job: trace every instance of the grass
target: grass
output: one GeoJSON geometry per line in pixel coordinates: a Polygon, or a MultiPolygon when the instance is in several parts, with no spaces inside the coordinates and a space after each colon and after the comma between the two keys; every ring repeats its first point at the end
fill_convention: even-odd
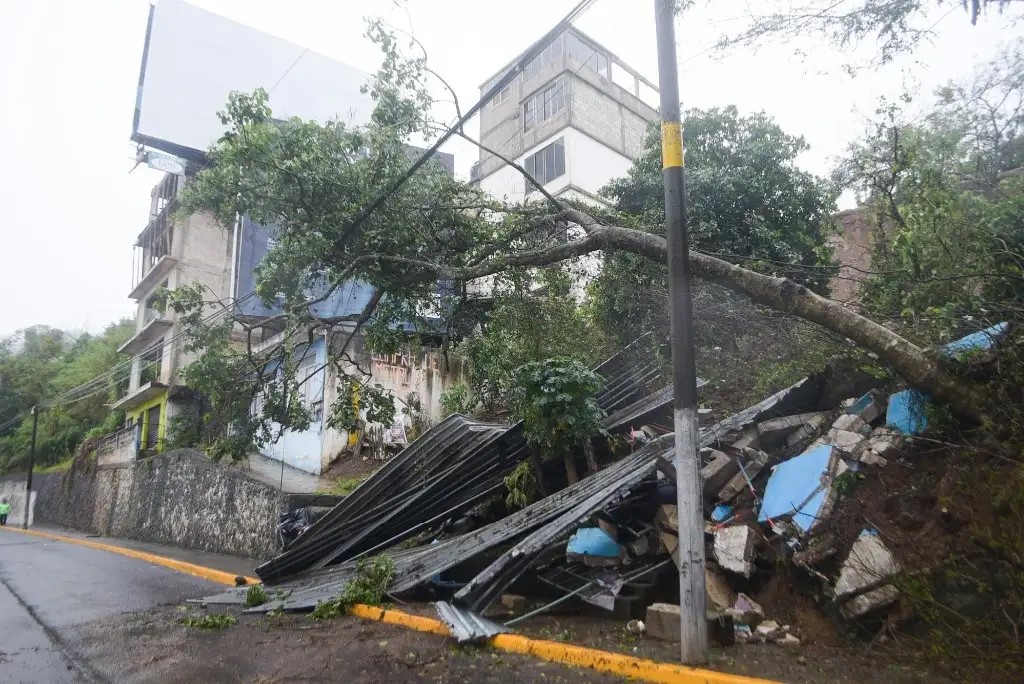
{"type": "Polygon", "coordinates": [[[343,477],[334,480],[329,487],[322,488],[317,490],[316,494],[342,496],[347,495],[366,479],[362,477],[343,477]]]}
{"type": "Polygon", "coordinates": [[[258,584],[254,584],[249,587],[246,593],[244,603],[245,607],[254,607],[267,603],[268,597],[262,585],[258,584]]]}
{"type": "Polygon", "coordinates": [[[209,614],[200,618],[192,617],[182,618],[179,623],[189,627],[192,627],[204,630],[219,630],[224,629],[237,623],[237,618],[226,614],[209,614]]]}
{"type": "Polygon", "coordinates": [[[39,474],[61,473],[66,472],[70,469],[74,460],[74,456],[70,456],[65,459],[55,463],[44,466],[34,467],[34,473],[39,474]]]}

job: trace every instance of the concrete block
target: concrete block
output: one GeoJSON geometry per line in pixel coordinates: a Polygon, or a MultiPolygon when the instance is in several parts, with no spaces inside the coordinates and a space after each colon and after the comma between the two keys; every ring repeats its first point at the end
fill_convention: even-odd
{"type": "Polygon", "coordinates": [[[788,434],[799,428],[803,427],[819,416],[823,416],[827,417],[828,412],[813,412],[770,419],[762,422],[757,425],[758,432],[763,436],[774,436],[788,434]]]}
{"type": "Polygon", "coordinates": [[[713,568],[709,567],[705,571],[707,599],[707,605],[708,609],[719,613],[726,612],[732,608],[734,601],[734,593],[724,575],[713,568]]]}
{"type": "Polygon", "coordinates": [[[775,620],[766,620],[757,626],[754,633],[762,639],[766,641],[771,640],[782,633],[782,628],[775,620]]]}
{"type": "Polygon", "coordinates": [[[834,592],[836,599],[842,599],[865,591],[883,583],[899,572],[900,568],[895,558],[874,530],[865,530],[858,536],[840,570],[840,575],[836,582],[834,592]]]}
{"type": "MultiPolygon", "coordinates": [[[[680,608],[677,604],[655,603],[647,607],[644,621],[647,631],[651,636],[665,641],[680,642],[680,608]]],[[[718,615],[709,613],[707,616],[709,636],[722,644],[730,644],[734,642],[735,627],[728,616],[718,615]]]]}
{"type": "Polygon", "coordinates": [[[845,602],[841,608],[841,613],[848,618],[853,618],[862,616],[894,603],[899,598],[899,592],[897,588],[891,585],[885,585],[855,597],[845,602]]]}
{"type": "Polygon", "coordinates": [[[838,430],[832,438],[830,443],[838,449],[853,458],[858,457],[864,450],[867,446],[867,441],[865,437],[858,433],[845,430],[838,430]]]}
{"type": "Polygon", "coordinates": [[[859,398],[846,408],[846,413],[852,415],[857,416],[865,423],[870,424],[881,416],[885,409],[885,398],[882,392],[876,389],[870,391],[859,398]]]}
{"type": "Polygon", "coordinates": [[[748,489],[747,477],[754,479],[768,464],[770,457],[767,453],[753,449],[745,449],[743,467],[746,473],[746,478],[743,472],[739,472],[731,478],[725,486],[718,493],[718,500],[724,503],[732,500],[742,491],[748,489]]]}
{"type": "Polygon", "coordinates": [[[871,449],[867,449],[860,454],[859,461],[867,465],[879,467],[884,467],[888,464],[888,460],[881,456],[871,449]]]}
{"type": "Polygon", "coordinates": [[[501,602],[504,607],[513,612],[517,613],[521,613],[525,611],[527,607],[527,600],[524,596],[513,594],[503,594],[501,597],[501,602]]]}
{"type": "Polygon", "coordinates": [[[830,414],[829,412],[821,412],[816,414],[803,414],[806,415],[811,415],[799,429],[789,435],[786,440],[786,446],[791,449],[795,448],[799,445],[814,439],[818,437],[824,429],[828,421],[830,414]]]}
{"type": "Polygon", "coordinates": [[[709,461],[702,469],[703,487],[704,497],[711,500],[739,471],[738,463],[729,455],[717,450],[713,450],[709,461]]]}
{"type": "Polygon", "coordinates": [[[762,607],[745,594],[739,593],[734,604],[728,609],[725,612],[733,617],[734,623],[738,625],[756,626],[766,618],[762,607]]]}
{"type": "Polygon", "coordinates": [[[744,524],[735,526],[722,528],[715,532],[713,550],[715,558],[721,567],[726,570],[740,575],[749,578],[753,571],[753,564],[755,539],[753,530],[744,524]]]}

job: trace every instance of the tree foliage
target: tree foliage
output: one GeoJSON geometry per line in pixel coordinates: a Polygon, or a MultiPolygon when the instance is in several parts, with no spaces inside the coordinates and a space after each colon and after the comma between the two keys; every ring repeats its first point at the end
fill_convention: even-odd
{"type": "Polygon", "coordinates": [[[875,56],[867,60],[868,64],[885,64],[900,55],[909,53],[933,37],[936,24],[948,14],[962,8],[963,15],[974,26],[979,20],[1016,22],[1020,16],[1013,0],[856,0],[852,2],[836,2],[832,0],[774,0],[756,14],[752,14],[750,23],[743,29],[721,37],[719,47],[738,45],[756,47],[768,42],[821,36],[843,51],[848,53],[868,42],[875,56]]]}
{"type": "MultiPolygon", "coordinates": [[[[122,359],[116,351],[135,331],[135,322],[125,320],[108,326],[100,335],[81,334],[77,335],[46,326],[35,326],[21,331],[0,343],[0,424],[5,424],[26,413],[34,406],[44,407],[39,414],[36,457],[38,463],[45,465],[68,457],[88,434],[112,432],[122,425],[123,414],[111,412],[105,405],[119,396],[128,387],[122,359]],[[122,369],[74,402],[58,402],[52,407],[47,406],[61,394],[116,368],[122,369]]],[[[31,437],[31,416],[26,415],[0,435],[0,471],[22,467],[27,459],[31,437]]]]}
{"type": "MultiPolygon", "coordinates": [[[[832,272],[832,253],[827,241],[832,234],[835,194],[830,184],[797,167],[796,157],[808,148],[803,138],[786,133],[765,113],[743,116],[732,106],[707,110],[689,110],[685,115],[686,155],[686,191],[689,231],[693,248],[737,262],[764,273],[787,276],[818,291],[823,291],[832,272]]],[[[668,337],[668,267],[635,254],[619,252],[608,256],[601,273],[592,285],[593,315],[602,327],[627,342],[635,330],[654,330],[662,341],[668,337]]],[[[638,224],[664,234],[664,199],[659,132],[652,127],[643,154],[623,178],[613,181],[604,190],[620,212],[639,218],[638,224]]],[[[732,298],[717,296],[705,302],[713,308],[696,307],[697,314],[710,323],[728,317],[727,309],[736,308],[732,298]]],[[[706,341],[709,345],[721,344],[712,333],[706,341]]]]}
{"type": "Polygon", "coordinates": [[[603,385],[602,378],[578,361],[561,357],[526,363],[516,371],[516,386],[513,391],[512,399],[516,414],[522,420],[528,442],[540,446],[548,456],[559,455],[584,440],[596,435],[600,430],[604,413],[597,403],[596,396],[603,385]]]}
{"type": "Polygon", "coordinates": [[[873,275],[865,286],[864,304],[876,315],[916,324],[929,323],[947,336],[962,328],[964,317],[1005,320],[1018,319],[1024,288],[1024,177],[1015,173],[1024,163],[1024,42],[1019,42],[968,82],[942,87],[928,113],[908,124],[906,111],[913,103],[909,97],[899,104],[887,103],[878,111],[879,121],[865,140],[854,147],[844,173],[860,192],[871,217],[874,238],[873,275]]]}

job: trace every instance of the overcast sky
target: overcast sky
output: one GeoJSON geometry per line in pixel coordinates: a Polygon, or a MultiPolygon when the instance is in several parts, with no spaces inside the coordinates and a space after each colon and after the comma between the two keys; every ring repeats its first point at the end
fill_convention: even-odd
{"type": "MultiPolygon", "coordinates": [[[[131,287],[132,243],[148,218],[149,191],[162,175],[143,166],[132,171],[135,144],[129,140],[149,2],[145,0],[0,0],[0,59],[3,89],[0,125],[6,136],[0,154],[0,205],[5,209],[0,231],[0,336],[38,322],[68,329],[97,331],[116,318],[133,315],[134,305],[126,296],[131,287]]],[[[764,109],[789,132],[804,135],[813,148],[800,162],[815,173],[827,174],[835,157],[861,132],[880,95],[895,96],[907,88],[922,95],[948,79],[962,78],[1020,31],[1020,25],[995,17],[972,28],[955,1],[934,15],[937,41],[896,64],[851,78],[840,68],[851,56],[837,53],[813,35],[803,43],[757,51],[733,50],[721,59],[706,49],[724,31],[740,25],[751,10],[767,3],[716,2],[685,15],[679,29],[682,95],[686,106],[736,105],[745,113],[764,109]],[[808,53],[804,59],[793,56],[796,47],[808,53]]],[[[408,0],[408,11],[388,0],[192,0],[194,4],[371,72],[376,66],[378,49],[363,38],[363,16],[376,14],[413,33],[427,48],[431,67],[449,80],[464,103],[474,101],[480,84],[557,21],[577,0],[408,0]]],[[[657,81],[653,26],[653,0],[601,0],[578,22],[581,28],[651,79],[657,81]]],[[[478,152],[467,144],[452,144],[459,173],[466,175],[478,152]]]]}

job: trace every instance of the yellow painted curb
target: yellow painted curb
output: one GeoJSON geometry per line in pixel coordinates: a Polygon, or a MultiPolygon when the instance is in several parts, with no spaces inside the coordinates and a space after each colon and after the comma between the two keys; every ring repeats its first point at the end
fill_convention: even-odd
{"type": "MultiPolygon", "coordinates": [[[[104,543],[32,530],[25,530],[13,527],[3,527],[2,530],[78,545],[122,555],[165,567],[214,582],[234,587],[237,575],[165,557],[150,553],[104,543]]],[[[249,584],[259,583],[258,578],[244,577],[249,584]]]]}
{"type": "MultiPolygon", "coordinates": [[[[500,634],[489,640],[492,646],[504,651],[527,655],[562,664],[635,679],[666,684],[770,684],[770,680],[759,679],[656,661],[574,645],[535,639],[516,634],[500,634]]],[[[103,543],[31,530],[6,527],[0,529],[83,546],[131,557],[233,587],[237,575],[149,553],[103,543]]],[[[450,636],[450,631],[442,622],[434,619],[368,605],[357,604],[348,611],[355,616],[442,636],[450,636]]],[[[259,583],[257,578],[245,577],[249,583],[259,583]]]]}

